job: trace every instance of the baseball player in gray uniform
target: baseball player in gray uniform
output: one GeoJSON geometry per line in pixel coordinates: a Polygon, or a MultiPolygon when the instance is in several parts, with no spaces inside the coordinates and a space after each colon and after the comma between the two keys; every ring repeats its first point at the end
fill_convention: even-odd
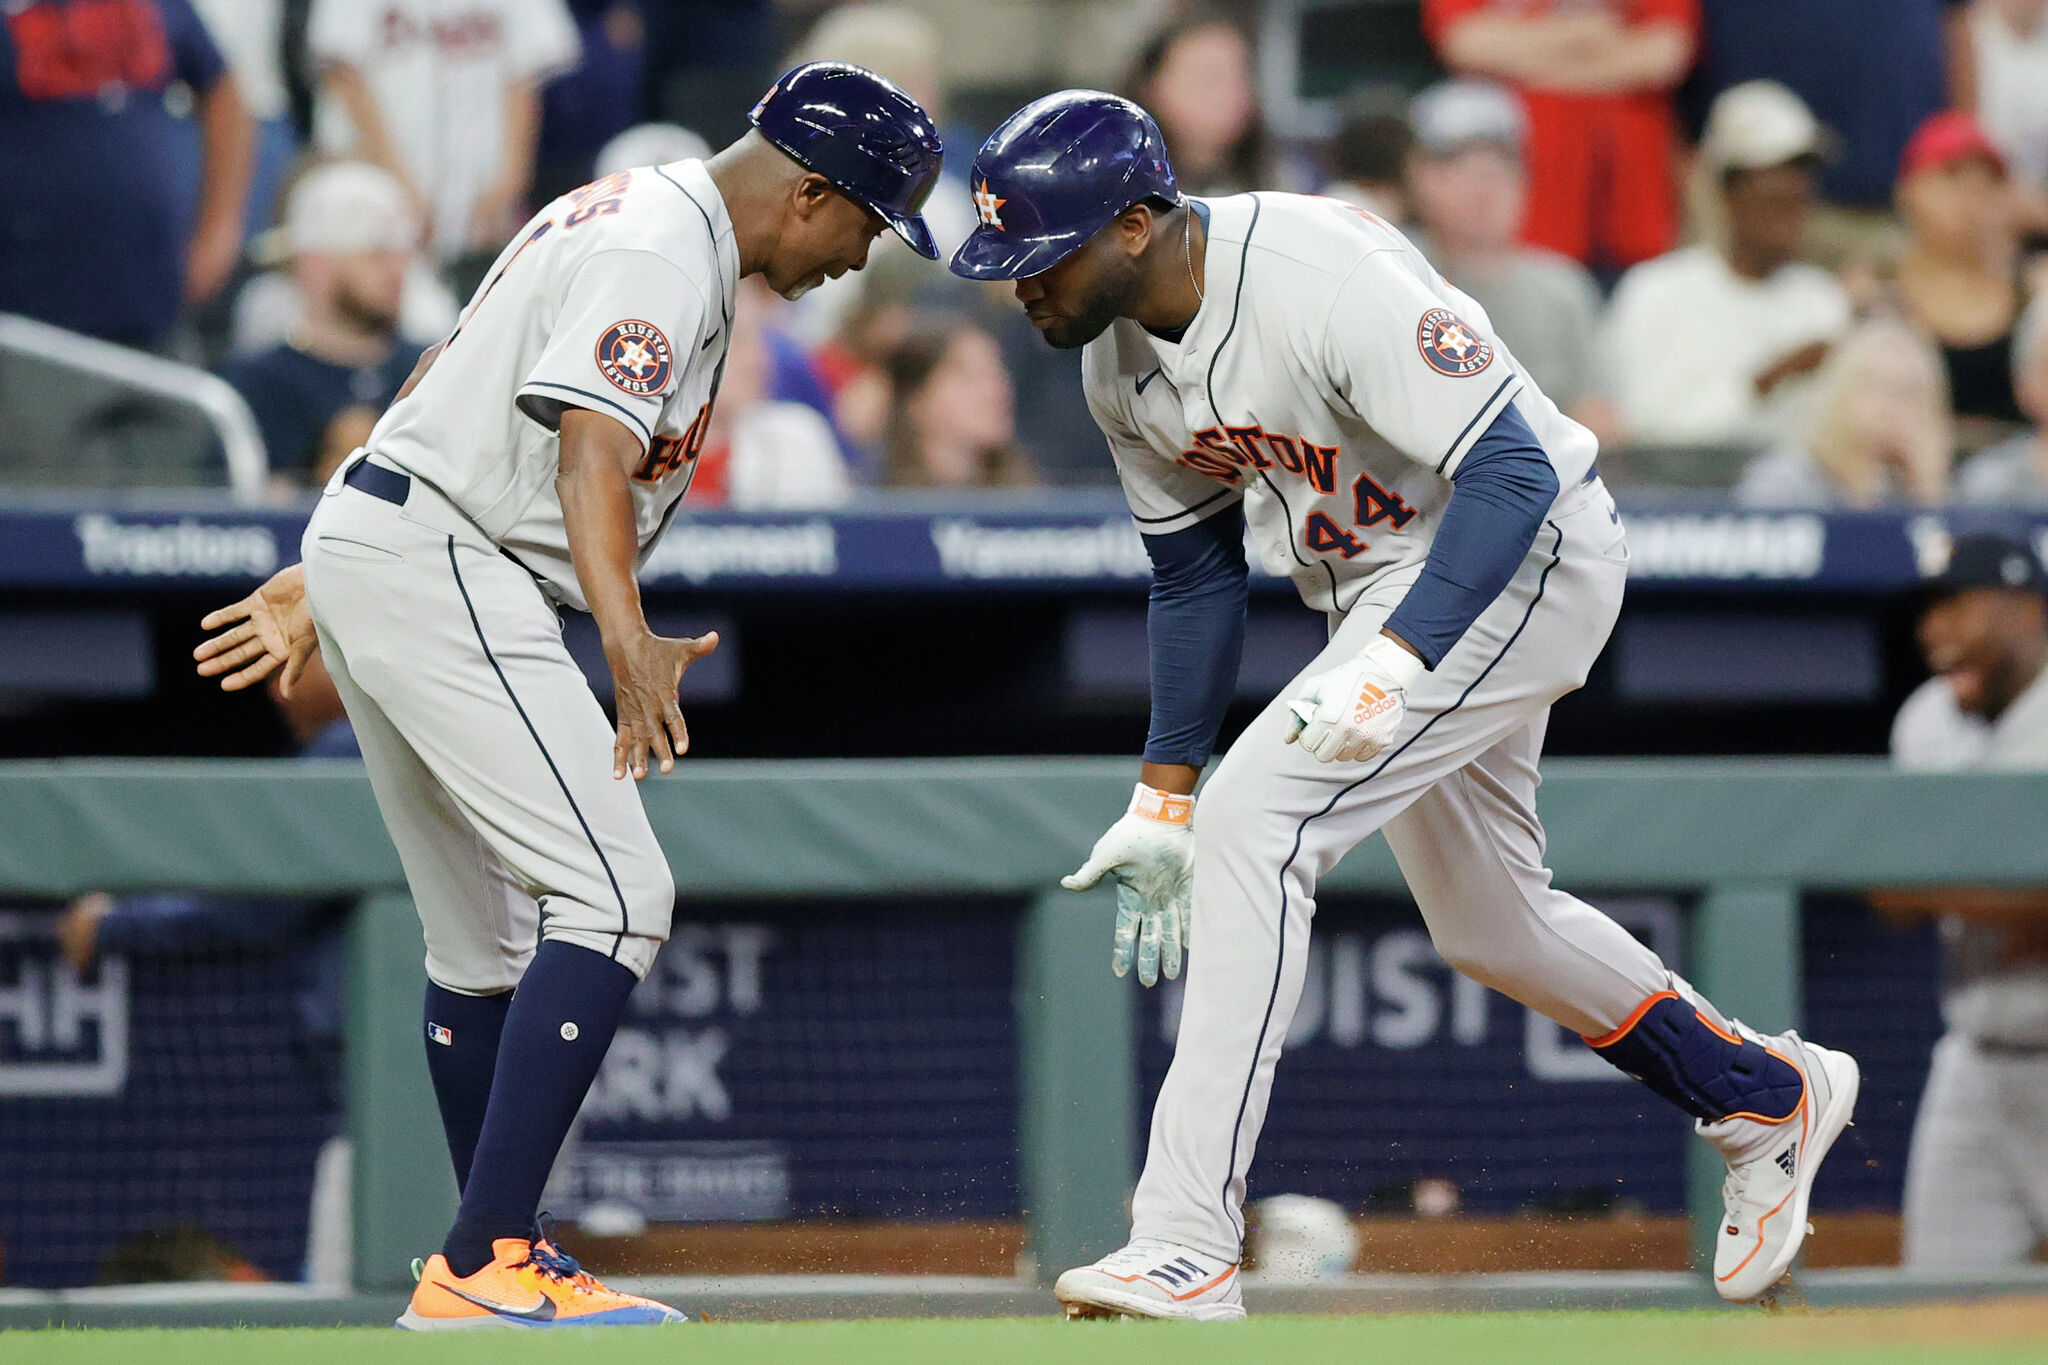
{"type": "Polygon", "coordinates": [[[1854,1060],[1786,1033],[1765,1037],[1715,1010],[1641,943],[1589,905],[1551,886],[1534,799],[1548,708],[1583,683],[1618,614],[1628,558],[1617,512],[1594,470],[1595,440],[1531,384],[1476,302],[1446,283],[1396,229],[1337,200],[1263,192],[1202,201],[1179,194],[1156,125],[1137,105],[1097,92],[1064,92],[1025,106],[982,145],[969,179],[981,222],[951,262],[967,278],[1007,281],[1051,345],[1083,348],[1084,386],[1156,568],[1151,592],[1152,724],[1135,796],[1067,886],[1117,881],[1114,969],[1175,976],[1196,927],[1174,1059],[1158,1098],[1128,1246],[1057,1281],[1070,1316],[1241,1317],[1242,1200],[1276,1065],[1303,983],[1317,877],[1375,830],[1385,832],[1441,955],[1456,968],[1582,1034],[1600,1054],[1682,1108],[1730,1163],[1713,1277],[1724,1297],[1753,1301],[1784,1275],[1805,1235],[1807,1199],[1820,1161],[1851,1116],[1859,1079],[1854,1060]],[[1244,732],[1194,798],[1237,673],[1246,595],[1245,528],[1258,554],[1330,622],[1329,645],[1244,732]]]}
{"type": "Polygon", "coordinates": [[[242,686],[319,650],[354,722],[378,801],[419,909],[427,946],[426,1048],[463,1202],[443,1250],[428,1260],[401,1326],[422,1329],[674,1321],[675,1310],[601,1287],[534,1226],[540,1190],[627,1003],[668,933],[676,886],[631,782],[688,749],[676,691],[683,670],[718,641],[657,637],[643,618],[635,574],[691,484],[724,367],[739,277],[757,273],[787,298],[864,264],[874,237],[892,227],[926,258],[938,254],[918,212],[940,170],[941,144],[926,113],[898,88],[857,67],[816,62],[785,75],[752,112],[753,131],[714,158],[622,171],[548,204],[507,245],[448,339],[432,350],[358,455],[329,483],[304,535],[303,563],[209,621],[202,670],[242,686]],[[594,614],[615,685],[617,721],[609,723],[560,639],[561,606],[594,614]]]}
{"type": "MultiPolygon", "coordinates": [[[[1942,915],[1944,1036],[1936,1045],[1912,1137],[1904,1196],[1904,1263],[1913,1268],[1950,1270],[2023,1264],[2048,1240],[2048,895],[2027,889],[1897,891],[1873,898],[1886,909],[1942,915]]],[[[2048,771],[2048,576],[2028,545],[1994,533],[1958,536],[1949,564],[1933,584],[1919,634],[1933,676],[1910,696],[1896,717],[1891,742],[1894,762],[1915,771],[1998,770],[2048,771]]]]}

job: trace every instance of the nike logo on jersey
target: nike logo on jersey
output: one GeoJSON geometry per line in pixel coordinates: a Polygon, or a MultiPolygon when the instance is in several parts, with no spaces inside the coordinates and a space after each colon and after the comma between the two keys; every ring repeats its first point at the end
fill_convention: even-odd
{"type": "Polygon", "coordinates": [[[1135,385],[1137,394],[1142,395],[1145,389],[1152,379],[1159,377],[1162,371],[1159,367],[1136,380],[1135,385]]]}
{"type": "Polygon", "coordinates": [[[721,332],[715,332],[704,341],[700,347],[700,352],[707,350],[719,339],[721,332]]]}
{"type": "Polygon", "coordinates": [[[555,1319],[557,1311],[554,1302],[543,1293],[537,1303],[527,1308],[515,1308],[466,1292],[455,1286],[440,1282],[438,1286],[465,1300],[498,1316],[512,1320],[532,1322],[546,1322],[555,1319]]]}

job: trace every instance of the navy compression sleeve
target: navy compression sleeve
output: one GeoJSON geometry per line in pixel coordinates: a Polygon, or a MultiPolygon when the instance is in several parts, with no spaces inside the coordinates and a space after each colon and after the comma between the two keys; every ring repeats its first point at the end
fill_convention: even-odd
{"type": "Polygon", "coordinates": [[[1234,691],[1243,644],[1248,585],[1242,508],[1237,505],[1175,533],[1142,537],[1155,569],[1147,608],[1152,712],[1143,759],[1153,763],[1201,766],[1207,762],[1234,691]]]}
{"type": "Polygon", "coordinates": [[[1556,472],[1534,434],[1511,402],[1470,450],[1453,477],[1453,490],[1420,577],[1387,621],[1385,628],[1415,648],[1432,670],[1513,577],[1560,489],[1556,472]]]}

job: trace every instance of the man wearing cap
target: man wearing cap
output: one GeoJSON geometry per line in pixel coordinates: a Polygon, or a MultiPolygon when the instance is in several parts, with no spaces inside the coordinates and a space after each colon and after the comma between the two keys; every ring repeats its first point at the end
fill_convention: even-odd
{"type": "Polygon", "coordinates": [[[1118,892],[1111,967],[1148,985],[1180,971],[1191,925],[1202,931],[1189,956],[1174,1058],[1158,1095],[1128,1245],[1054,1284],[1071,1317],[1242,1318],[1243,1198],[1276,1070],[1305,982],[1318,879],[1352,849],[1382,831],[1445,962],[1581,1035],[1593,1052],[1688,1113],[1729,1167],[1714,1254],[1715,1287],[1729,1300],[1755,1301],[1783,1276],[1801,1245],[1814,1176],[1855,1107],[1856,1061],[1787,1032],[1765,1036],[1724,1015],[1602,912],[1553,885],[1534,799],[1550,706],[1583,684],[1618,615],[1627,571],[1626,534],[1594,464],[1597,442],[1532,382],[1477,302],[1444,280],[1410,241],[1377,217],[1334,199],[1286,194],[1184,197],[1153,119],[1127,99],[1069,90],[1025,105],[990,136],[972,166],[980,224],[950,263],[960,276],[1006,282],[1050,345],[1082,349],[1083,386],[1155,569],[1147,617],[1153,714],[1132,800],[1063,885],[1082,892],[1111,877],[1118,892]],[[1195,796],[1238,676],[1248,587],[1246,540],[1326,623],[1329,643],[1237,738],[1195,796]]]}
{"type": "Polygon", "coordinates": [[[1756,81],[1728,90],[1716,101],[1701,144],[1702,173],[1714,179],[1722,220],[1717,242],[1685,247],[1628,271],[1615,291],[1602,344],[1602,365],[1618,405],[1625,439],[1645,444],[1761,446],[1789,436],[1801,420],[1802,379],[1816,369],[1851,320],[1851,302],[1833,275],[1798,261],[1803,231],[1812,211],[1825,142],[1823,131],[1798,97],[1776,82],[1756,81]]]}
{"type": "Polygon", "coordinates": [[[1524,164],[1525,118],[1518,98],[1504,87],[1485,81],[1453,80],[1423,90],[1409,106],[1415,140],[1409,158],[1409,179],[1421,233],[1416,242],[1451,282],[1482,304],[1497,331],[1521,358],[1531,378],[1570,415],[1598,433],[1612,427],[1611,405],[1596,391],[1593,348],[1600,303],[1599,288],[1589,272],[1572,258],[1519,242],[1528,186],[1524,164]]]}
{"type": "MultiPolygon", "coordinates": [[[[1912,1139],[1904,1195],[1904,1263],[1910,1268],[1953,1270],[2024,1264],[2048,1237],[2048,893],[2016,888],[1886,892],[1872,899],[1894,915],[1940,915],[1944,951],[1942,1009],[1947,1031],[1935,1048],[1912,1139]]],[[[1911,771],[2001,770],[2048,771],[2048,579],[2034,550],[2020,541],[1988,532],[1958,536],[1948,567],[1932,582],[1918,637],[1933,675],[1901,706],[1890,737],[1893,761],[1911,771]]]]}
{"type": "Polygon", "coordinates": [[[338,460],[358,447],[408,376],[419,353],[399,339],[401,295],[419,240],[419,225],[402,186],[385,170],[366,162],[346,161],[319,166],[305,174],[290,192],[276,247],[288,257],[301,303],[300,320],[288,339],[265,351],[229,360],[220,371],[249,404],[265,443],[274,480],[290,486],[318,485],[338,460]]]}
{"type": "Polygon", "coordinates": [[[756,274],[789,299],[865,263],[873,239],[892,228],[927,259],[937,251],[918,211],[939,171],[942,147],[926,113],[897,87],[856,66],[814,62],[785,74],[752,111],[753,130],[714,157],[620,171],[552,202],[514,234],[447,339],[431,349],[359,453],[329,483],[304,535],[303,561],[207,621],[200,671],[241,687],[284,665],[286,683],[317,649],[345,703],[426,932],[426,1053],[463,1202],[442,1250],[428,1259],[401,1325],[415,1330],[650,1323],[680,1320],[674,1309],[604,1289],[535,1225],[540,1191],[634,989],[668,934],[676,883],[632,784],[689,747],[676,689],[684,669],[719,641],[657,637],[643,617],[635,576],[691,484],[726,364],[739,278],[756,274]],[[594,615],[614,685],[616,724],[609,723],[560,638],[561,606],[594,615]]]}

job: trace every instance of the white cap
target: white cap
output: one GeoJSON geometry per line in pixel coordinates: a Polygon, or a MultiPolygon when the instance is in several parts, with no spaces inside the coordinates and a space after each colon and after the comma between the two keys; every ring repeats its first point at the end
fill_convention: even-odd
{"type": "Polygon", "coordinates": [[[1804,157],[1828,155],[1832,143],[1828,134],[1799,96],[1780,82],[1757,79],[1726,89],[1712,104],[1700,144],[1701,161],[1718,171],[1775,167],[1804,157]]]}
{"type": "Polygon", "coordinates": [[[259,258],[277,262],[304,253],[343,255],[381,251],[413,251],[420,245],[421,225],[401,183],[385,169],[364,161],[342,160],[318,165],[299,178],[289,191],[280,227],[264,235],[257,252],[259,258]]]}
{"type": "Polygon", "coordinates": [[[626,129],[607,142],[595,157],[593,178],[601,178],[623,170],[652,165],[664,165],[679,160],[708,158],[713,150],[704,138],[690,129],[671,123],[643,123],[626,129]]]}
{"type": "Polygon", "coordinates": [[[1525,140],[1527,128],[1526,115],[1518,98],[1506,87],[1484,80],[1458,79],[1439,83],[1420,92],[1409,106],[1409,119],[1419,150],[1430,156],[1449,156],[1476,142],[1495,143],[1519,157],[1525,140]]]}

